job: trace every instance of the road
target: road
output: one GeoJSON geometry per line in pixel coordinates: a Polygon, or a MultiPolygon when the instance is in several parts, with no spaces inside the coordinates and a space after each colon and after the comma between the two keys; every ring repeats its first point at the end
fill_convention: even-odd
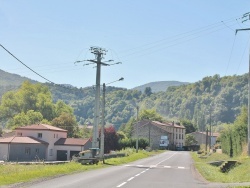
{"type": "Polygon", "coordinates": [[[25,187],[38,188],[51,188],[49,187],[58,188],[76,188],[80,187],[91,188],[164,188],[168,187],[179,188],[186,188],[219,187],[223,187],[203,181],[201,177],[197,174],[193,166],[192,160],[189,152],[181,151],[168,151],[158,155],[133,162],[126,165],[116,166],[74,174],[70,175],[67,175],[41,182],[37,182],[30,185],[26,185],[25,187]]]}

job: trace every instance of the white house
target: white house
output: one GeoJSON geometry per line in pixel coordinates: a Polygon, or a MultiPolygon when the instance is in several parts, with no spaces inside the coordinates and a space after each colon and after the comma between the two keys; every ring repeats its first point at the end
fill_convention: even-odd
{"type": "Polygon", "coordinates": [[[42,159],[42,160],[53,161],[58,160],[62,161],[66,160],[70,160],[73,155],[82,151],[90,148],[91,144],[90,139],[67,138],[67,130],[56,127],[50,125],[42,124],[35,124],[27,126],[15,128],[15,136],[0,138],[0,160],[17,161],[28,161],[42,159]]]}

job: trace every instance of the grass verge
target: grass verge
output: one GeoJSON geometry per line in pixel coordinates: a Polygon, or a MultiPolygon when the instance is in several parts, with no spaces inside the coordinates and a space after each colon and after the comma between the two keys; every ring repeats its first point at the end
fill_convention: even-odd
{"type": "Polygon", "coordinates": [[[150,152],[138,150],[140,151],[137,153],[132,149],[122,151],[127,153],[126,157],[117,158],[113,158],[105,160],[106,165],[101,162],[97,165],[82,165],[79,163],[72,162],[63,164],[53,165],[30,165],[10,164],[0,165],[0,186],[4,185],[8,185],[17,183],[28,182],[36,179],[45,178],[62,175],[90,170],[106,167],[112,165],[116,165],[128,163],[133,161],[151,156],[162,151],[154,151],[150,152]]]}
{"type": "Polygon", "coordinates": [[[196,168],[205,179],[211,182],[234,183],[232,182],[249,182],[250,180],[250,157],[245,156],[241,156],[233,159],[228,156],[224,154],[222,154],[214,153],[209,156],[206,158],[199,158],[198,154],[194,152],[191,153],[193,159],[195,163],[196,168]],[[213,161],[218,161],[220,160],[236,160],[240,162],[241,164],[236,166],[228,172],[226,173],[222,173],[219,168],[211,165],[207,163],[213,161]]]}

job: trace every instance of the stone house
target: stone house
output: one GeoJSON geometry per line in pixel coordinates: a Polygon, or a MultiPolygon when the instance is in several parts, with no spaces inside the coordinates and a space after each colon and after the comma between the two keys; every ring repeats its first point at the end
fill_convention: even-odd
{"type": "MultiPolygon", "coordinates": [[[[189,134],[194,136],[195,140],[198,142],[197,145],[201,145],[204,144],[205,146],[206,142],[206,132],[191,132],[193,133],[189,133],[189,134]]],[[[207,137],[207,145],[210,145],[210,139],[211,137],[211,146],[214,146],[216,143],[216,141],[219,135],[220,134],[216,132],[212,132],[210,137],[210,133],[209,131],[207,137]]]]}
{"type": "Polygon", "coordinates": [[[7,137],[0,138],[0,160],[15,161],[30,161],[34,160],[59,161],[63,161],[70,160],[74,154],[78,153],[91,147],[91,143],[90,139],[67,138],[67,130],[56,127],[50,125],[42,124],[34,124],[29,126],[19,127],[14,130],[15,135],[7,137]]]}
{"type": "Polygon", "coordinates": [[[154,149],[158,149],[162,148],[161,141],[163,136],[168,138],[168,146],[164,148],[173,149],[173,150],[178,147],[182,148],[184,146],[185,142],[185,127],[181,125],[178,125],[173,122],[169,123],[163,123],[156,121],[147,120],[143,120],[133,126],[132,137],[132,138],[136,138],[137,137],[136,132],[137,126],[138,124],[138,138],[146,138],[149,142],[149,144],[150,148],[154,149]]]}

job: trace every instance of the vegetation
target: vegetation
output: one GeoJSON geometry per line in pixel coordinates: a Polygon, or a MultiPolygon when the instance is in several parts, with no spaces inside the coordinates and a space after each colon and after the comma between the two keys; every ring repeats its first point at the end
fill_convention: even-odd
{"type": "MultiPolygon", "coordinates": [[[[140,110],[149,109],[155,109],[162,117],[177,121],[184,120],[189,120],[196,129],[204,131],[207,124],[210,124],[210,113],[211,115],[211,123],[213,126],[225,123],[233,123],[240,112],[241,107],[247,104],[248,83],[247,74],[239,76],[231,76],[221,77],[217,75],[206,77],[196,83],[177,86],[169,85],[169,87],[159,92],[154,92],[153,85],[147,85],[141,90],[130,90],[122,88],[108,87],[106,89],[106,116],[105,121],[109,124],[115,125],[114,126],[117,131],[120,126],[127,123],[131,118],[136,116],[136,106],[138,105],[140,110]]],[[[93,124],[94,110],[95,91],[92,87],[82,88],[78,88],[70,86],[49,84],[46,84],[51,92],[52,98],[52,102],[55,103],[60,100],[74,109],[74,114],[78,123],[82,125],[86,125],[93,124]]],[[[4,87],[8,87],[6,79],[12,80],[9,76],[5,75],[6,78],[0,83],[4,87]]]]}
{"type": "Polygon", "coordinates": [[[10,91],[4,94],[1,101],[0,106],[0,120],[6,123],[7,128],[13,128],[42,122],[55,125],[55,126],[67,129],[69,136],[76,136],[78,132],[76,120],[73,114],[73,109],[60,100],[53,104],[52,96],[47,86],[40,84],[32,84],[26,80],[17,91],[10,91]]]}
{"type": "Polygon", "coordinates": [[[227,160],[231,160],[231,159],[228,155],[224,154],[222,154],[214,153],[206,158],[199,158],[199,155],[196,154],[198,153],[192,152],[192,156],[195,162],[195,166],[204,178],[212,182],[221,182],[225,183],[240,182],[249,182],[250,178],[250,175],[249,171],[250,167],[250,158],[246,156],[240,156],[234,159],[239,161],[241,164],[232,169],[228,172],[226,173],[222,173],[218,167],[209,164],[207,163],[212,161],[227,160]]]}
{"type": "Polygon", "coordinates": [[[2,165],[0,169],[0,186],[6,185],[23,182],[27,182],[32,180],[36,180],[40,178],[52,177],[55,176],[67,174],[84,171],[100,168],[106,167],[112,165],[117,165],[127,163],[156,154],[158,152],[148,152],[139,150],[139,152],[135,154],[135,150],[133,150],[129,149],[129,150],[122,151],[128,154],[130,154],[125,157],[119,158],[113,158],[105,160],[105,161],[108,165],[101,163],[101,162],[97,165],[82,165],[79,163],[72,162],[64,164],[52,165],[46,165],[42,164],[36,165],[28,165],[12,164],[2,165]]]}
{"type": "Polygon", "coordinates": [[[247,108],[248,107],[244,106],[241,111],[241,114],[236,118],[235,122],[231,125],[226,125],[225,129],[221,131],[221,133],[220,137],[218,141],[220,141],[223,152],[227,154],[232,157],[235,156],[237,156],[243,152],[243,147],[247,142],[247,125],[248,121],[247,108]]]}

